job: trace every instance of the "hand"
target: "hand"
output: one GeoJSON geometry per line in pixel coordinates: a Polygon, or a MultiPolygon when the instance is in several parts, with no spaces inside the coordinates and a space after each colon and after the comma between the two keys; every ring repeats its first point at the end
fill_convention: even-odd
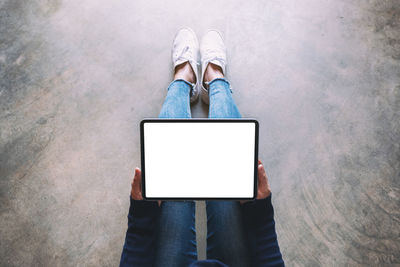
{"type": "MultiPolygon", "coordinates": [[[[135,172],[133,180],[131,186],[132,184],[131,191],[131,195],[132,199],[137,200],[143,200],[142,192],[141,179],[142,181],[141,171],[139,168],[135,168],[135,172]]],[[[161,201],[158,201],[158,205],[161,206],[161,201]]]]}
{"type": "MultiPolygon", "coordinates": [[[[259,159],[258,161],[258,178],[257,195],[256,199],[264,199],[270,196],[271,192],[270,186],[268,180],[265,170],[261,161],[259,159]]],[[[242,204],[249,201],[240,201],[241,205],[242,204]]]]}

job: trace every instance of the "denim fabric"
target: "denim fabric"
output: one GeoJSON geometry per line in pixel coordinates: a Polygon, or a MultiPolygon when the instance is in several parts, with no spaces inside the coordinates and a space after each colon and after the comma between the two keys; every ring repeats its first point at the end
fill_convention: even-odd
{"type": "Polygon", "coordinates": [[[209,83],[209,96],[210,100],[209,113],[209,118],[241,118],[240,113],[233,99],[232,95],[232,91],[231,91],[229,82],[221,78],[217,78],[219,79],[215,79],[209,83]]]}
{"type": "MultiPolygon", "coordinates": [[[[156,253],[155,266],[188,266],[197,259],[195,228],[195,203],[192,201],[168,201],[162,203],[160,216],[158,226],[158,237],[156,253]]],[[[240,204],[236,201],[206,201],[207,213],[207,258],[212,259],[217,259],[232,267],[237,266],[248,266],[248,255],[244,237],[240,204]]],[[[210,97],[209,118],[241,118],[240,113],[233,99],[229,83],[224,79],[215,79],[209,83],[209,93],[210,97]]],[[[187,82],[183,80],[176,80],[169,85],[167,95],[158,118],[191,118],[190,105],[190,95],[191,85],[187,82]]]]}
{"type": "Polygon", "coordinates": [[[154,266],[158,266],[162,267],[167,266],[188,266],[192,263],[197,260],[196,234],[195,227],[195,201],[164,201],[161,205],[161,211],[158,224],[158,234],[155,262],[154,266]]]}
{"type": "Polygon", "coordinates": [[[169,85],[167,95],[159,115],[159,118],[191,118],[190,103],[190,98],[191,84],[183,80],[179,79],[174,81],[169,85]]]}

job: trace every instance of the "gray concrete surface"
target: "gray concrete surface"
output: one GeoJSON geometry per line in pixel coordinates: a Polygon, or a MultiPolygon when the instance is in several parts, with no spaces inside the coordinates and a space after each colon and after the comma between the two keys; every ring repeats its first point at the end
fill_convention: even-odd
{"type": "MultiPolygon", "coordinates": [[[[283,255],[288,266],[371,266],[400,264],[400,147],[400,1],[394,0],[218,1],[188,1],[20,0],[0,0],[0,266],[114,266],[118,264],[125,232],[130,184],[134,167],[140,164],[138,123],[142,118],[158,116],[171,76],[170,48],[174,34],[182,25],[190,26],[200,35],[208,28],[219,28],[225,36],[229,54],[228,76],[233,86],[235,99],[244,117],[254,117],[260,120],[260,158],[264,161],[272,186],[278,235],[283,255]]],[[[200,257],[204,257],[205,235],[205,211],[199,208],[198,219],[200,257]]],[[[207,117],[207,107],[200,102],[193,106],[193,117],[207,117]]]]}

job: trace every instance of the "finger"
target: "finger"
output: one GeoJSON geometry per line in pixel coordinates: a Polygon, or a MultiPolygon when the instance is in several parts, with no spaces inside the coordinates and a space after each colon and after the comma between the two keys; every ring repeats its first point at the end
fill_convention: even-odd
{"type": "Polygon", "coordinates": [[[265,170],[262,164],[261,163],[258,167],[258,189],[257,198],[259,199],[263,199],[269,196],[271,191],[270,188],[265,170]]]}
{"type": "Polygon", "coordinates": [[[135,168],[135,173],[132,185],[132,189],[135,193],[139,193],[140,192],[141,194],[141,170],[139,168],[135,168]]]}
{"type": "Polygon", "coordinates": [[[258,163],[259,165],[262,164],[261,160],[258,160],[258,163]]]}
{"type": "Polygon", "coordinates": [[[263,165],[261,164],[259,165],[258,166],[258,181],[259,185],[265,185],[267,182],[267,178],[265,170],[263,165]]]}
{"type": "Polygon", "coordinates": [[[268,186],[268,178],[263,165],[261,164],[259,165],[258,166],[258,184],[259,188],[267,188],[268,186]]]}
{"type": "Polygon", "coordinates": [[[141,178],[142,180],[141,174],[141,170],[139,168],[135,168],[135,184],[137,187],[138,188],[142,188],[140,187],[141,185],[141,178]]]}

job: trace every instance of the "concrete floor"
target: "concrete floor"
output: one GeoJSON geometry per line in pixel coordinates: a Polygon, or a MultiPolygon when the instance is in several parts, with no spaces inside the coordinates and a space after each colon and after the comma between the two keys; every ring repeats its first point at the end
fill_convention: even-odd
{"type": "MultiPolygon", "coordinates": [[[[396,0],[219,1],[69,0],[0,0],[0,266],[114,266],[118,264],[126,228],[130,184],[134,168],[140,164],[138,123],[143,117],[157,117],[171,79],[170,47],[175,33],[182,25],[190,26],[200,35],[208,28],[219,28],[225,36],[229,54],[228,77],[233,85],[234,97],[244,117],[256,117],[260,122],[260,157],[266,166],[272,187],[278,235],[283,256],[288,266],[400,265],[400,2],[396,0]]],[[[199,256],[204,259],[205,233],[204,202],[198,204],[199,256]]],[[[193,117],[207,117],[207,107],[198,102],[193,107],[193,117]]]]}

